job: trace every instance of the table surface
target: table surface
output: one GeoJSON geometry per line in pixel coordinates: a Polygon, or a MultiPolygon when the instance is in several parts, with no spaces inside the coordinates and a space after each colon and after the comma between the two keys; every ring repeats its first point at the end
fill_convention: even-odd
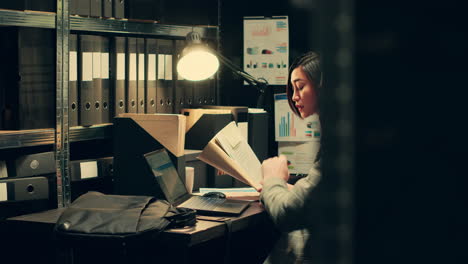
{"type": "MultiPolygon", "coordinates": [[[[192,246],[215,238],[222,237],[226,231],[226,224],[222,221],[206,221],[207,217],[199,216],[205,220],[199,219],[194,227],[190,227],[165,230],[159,237],[162,241],[181,244],[181,245],[192,246]]],[[[6,223],[23,226],[28,225],[46,228],[51,230],[65,208],[60,208],[32,214],[18,216],[6,219],[6,223]]],[[[242,230],[252,226],[258,225],[265,221],[266,215],[262,205],[258,202],[252,202],[248,208],[239,216],[234,217],[228,216],[223,216],[231,221],[231,232],[234,232],[242,230]]],[[[221,217],[220,215],[213,218],[221,217]]]]}

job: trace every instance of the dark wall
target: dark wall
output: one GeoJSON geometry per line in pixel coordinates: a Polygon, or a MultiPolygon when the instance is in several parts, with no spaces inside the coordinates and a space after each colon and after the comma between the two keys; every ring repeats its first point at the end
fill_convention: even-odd
{"type": "Polygon", "coordinates": [[[356,1],[356,83],[357,129],[357,173],[356,192],[357,198],[356,263],[399,263],[465,263],[468,255],[462,251],[465,243],[467,215],[466,210],[466,190],[467,182],[465,160],[468,155],[465,132],[467,86],[465,82],[468,39],[464,12],[466,5],[456,1],[394,1],[385,5],[372,1],[356,1]]]}

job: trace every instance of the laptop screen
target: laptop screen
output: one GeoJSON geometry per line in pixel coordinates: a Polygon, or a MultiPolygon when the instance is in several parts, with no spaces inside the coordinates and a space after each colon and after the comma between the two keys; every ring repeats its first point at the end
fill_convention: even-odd
{"type": "Polygon", "coordinates": [[[145,154],[145,157],[160,187],[165,195],[167,200],[172,204],[177,203],[185,197],[189,197],[189,195],[184,184],[181,180],[166,150],[162,149],[156,151],[145,154]]]}

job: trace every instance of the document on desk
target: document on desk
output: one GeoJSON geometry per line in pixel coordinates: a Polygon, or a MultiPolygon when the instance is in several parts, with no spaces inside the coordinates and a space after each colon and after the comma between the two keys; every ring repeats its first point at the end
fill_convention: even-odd
{"type": "Polygon", "coordinates": [[[261,164],[234,121],[233,121],[216,134],[204,149],[198,158],[216,168],[225,172],[235,178],[257,189],[260,189],[260,182],[262,178],[261,164]]]}

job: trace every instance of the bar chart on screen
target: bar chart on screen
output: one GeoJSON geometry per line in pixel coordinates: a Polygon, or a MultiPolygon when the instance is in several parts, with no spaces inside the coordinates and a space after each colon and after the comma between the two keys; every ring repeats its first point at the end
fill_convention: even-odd
{"type": "Polygon", "coordinates": [[[279,94],[275,94],[274,98],[275,100],[275,141],[319,141],[320,137],[320,128],[319,117],[315,114],[303,119],[293,113],[289,106],[286,93],[279,94]]]}

